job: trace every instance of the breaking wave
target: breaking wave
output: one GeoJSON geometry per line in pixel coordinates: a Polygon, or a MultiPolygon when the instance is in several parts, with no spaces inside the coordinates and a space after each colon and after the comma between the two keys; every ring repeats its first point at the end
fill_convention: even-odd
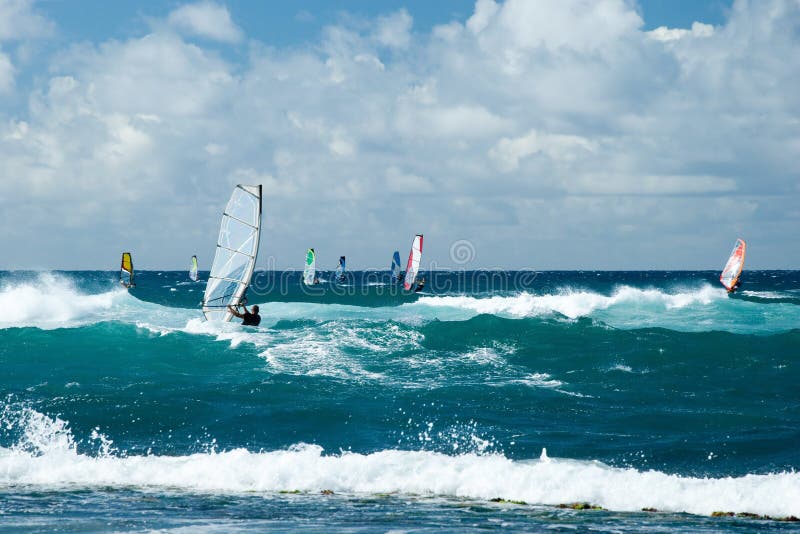
{"type": "Polygon", "coordinates": [[[381,494],[416,495],[486,500],[496,498],[546,505],[574,502],[590,502],[615,511],[638,511],[645,508],[705,515],[721,510],[779,516],[800,515],[800,473],[791,472],[735,477],[709,478],[684,477],[652,470],[648,471],[611,467],[599,462],[549,458],[544,451],[539,459],[516,461],[499,454],[472,453],[456,455],[410,450],[384,450],[368,454],[345,452],[327,455],[318,445],[301,444],[282,450],[255,452],[242,449],[177,456],[138,455],[129,457],[115,450],[112,441],[95,430],[87,441],[96,445],[93,452],[79,452],[67,422],[24,408],[6,406],[0,416],[5,431],[17,431],[18,441],[0,449],[0,485],[6,488],[22,485],[51,489],[98,488],[124,488],[219,493],[300,491],[315,492],[326,490],[346,494],[381,494]]]}

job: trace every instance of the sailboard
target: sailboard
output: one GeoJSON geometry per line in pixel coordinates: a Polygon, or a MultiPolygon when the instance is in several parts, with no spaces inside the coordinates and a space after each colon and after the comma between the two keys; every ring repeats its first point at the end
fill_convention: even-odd
{"type": "Polygon", "coordinates": [[[223,213],[216,250],[205,292],[202,307],[203,313],[207,320],[230,321],[232,314],[227,310],[228,305],[236,307],[244,298],[254,270],[259,246],[262,212],[262,185],[240,185],[236,186],[223,213]]]}
{"type": "Polygon", "coordinates": [[[738,281],[743,269],[746,250],[746,245],[745,241],[741,239],[737,239],[736,243],[726,264],[720,276],[720,281],[730,292],[738,281]]]}
{"type": "Polygon", "coordinates": [[[417,234],[412,243],[412,247],[408,259],[404,281],[404,289],[411,290],[416,281],[417,271],[418,273],[421,258],[423,243],[423,234],[417,234]]]}
{"type": "Polygon", "coordinates": [[[193,281],[198,281],[198,267],[197,256],[193,254],[191,261],[189,273],[189,278],[193,281]]]}
{"type": "Polygon", "coordinates": [[[345,256],[340,256],[339,260],[339,264],[335,272],[334,280],[340,282],[344,282],[345,278],[344,274],[346,266],[346,260],[345,256]]]}
{"type": "Polygon", "coordinates": [[[315,261],[316,257],[314,249],[310,248],[307,252],[305,266],[303,276],[303,280],[305,285],[312,285],[316,283],[316,276],[315,261]]]}
{"type": "Polygon", "coordinates": [[[395,251],[393,255],[392,262],[390,269],[393,282],[398,282],[400,279],[401,266],[401,262],[400,258],[399,251],[395,251]]]}
{"type": "Polygon", "coordinates": [[[132,261],[132,257],[130,252],[124,252],[122,255],[120,273],[120,284],[127,288],[135,287],[134,278],[134,271],[132,261]]]}

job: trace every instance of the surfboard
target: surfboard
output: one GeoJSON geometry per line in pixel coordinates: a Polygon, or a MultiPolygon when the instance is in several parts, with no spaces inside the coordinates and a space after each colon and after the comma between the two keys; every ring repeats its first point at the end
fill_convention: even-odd
{"type": "Polygon", "coordinates": [[[202,304],[202,310],[206,320],[230,321],[233,315],[227,310],[227,305],[236,306],[241,303],[249,286],[256,262],[259,246],[262,212],[262,185],[236,185],[223,213],[216,250],[202,304]]]}
{"type": "Polygon", "coordinates": [[[737,239],[736,243],[724,268],[720,276],[720,282],[730,291],[737,283],[741,275],[744,264],[746,249],[746,242],[742,239],[737,239]]]}
{"type": "Polygon", "coordinates": [[[423,234],[417,234],[413,240],[411,249],[409,254],[404,281],[404,289],[411,290],[415,282],[420,263],[423,244],[423,234]]]}
{"type": "Polygon", "coordinates": [[[303,279],[305,285],[314,285],[316,277],[315,261],[316,257],[315,252],[313,248],[309,248],[307,252],[305,266],[304,270],[303,279]]]}
{"type": "Polygon", "coordinates": [[[120,284],[127,288],[135,287],[134,278],[134,271],[132,261],[132,257],[130,252],[124,252],[122,255],[120,273],[120,284]]]}

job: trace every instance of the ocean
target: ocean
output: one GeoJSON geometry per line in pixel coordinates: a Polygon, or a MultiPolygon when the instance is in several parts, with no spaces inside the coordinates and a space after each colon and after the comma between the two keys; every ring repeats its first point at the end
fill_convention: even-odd
{"type": "Polygon", "coordinates": [[[712,271],[652,272],[429,272],[423,293],[407,295],[389,282],[387,272],[351,272],[343,285],[301,286],[301,272],[257,272],[247,298],[261,307],[262,324],[255,328],[205,322],[199,310],[207,273],[191,283],[186,272],[138,271],[135,289],[120,288],[116,272],[0,272],[0,529],[26,531],[294,531],[359,532],[482,531],[711,532],[800,531],[800,524],[774,519],[800,515],[800,271],[745,271],[741,292],[729,298],[712,271]]]}

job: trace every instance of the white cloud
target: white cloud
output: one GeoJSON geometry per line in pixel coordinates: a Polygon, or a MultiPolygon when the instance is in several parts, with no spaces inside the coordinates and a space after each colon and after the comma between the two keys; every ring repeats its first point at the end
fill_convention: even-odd
{"type": "Polygon", "coordinates": [[[0,41],[17,41],[35,38],[49,37],[54,31],[53,23],[35,11],[32,0],[2,0],[0,4],[0,41]]]}
{"type": "Polygon", "coordinates": [[[375,38],[377,42],[384,46],[401,49],[408,47],[411,39],[411,30],[413,19],[404,8],[403,9],[389,16],[378,18],[375,33],[375,38]]]}
{"type": "Polygon", "coordinates": [[[654,40],[665,42],[678,40],[687,37],[709,37],[713,35],[715,28],[711,25],[698,22],[694,22],[691,29],[671,28],[664,26],[659,27],[646,33],[654,40]]]}
{"type": "Polygon", "coordinates": [[[596,50],[627,36],[632,36],[644,22],[625,0],[575,0],[568,2],[557,0],[539,0],[535,2],[524,0],[508,0],[497,10],[488,2],[478,2],[476,12],[468,23],[471,31],[477,33],[483,45],[496,51],[518,49],[530,50],[542,46],[553,50],[568,49],[583,52],[596,50]]]}
{"type": "MultiPolygon", "coordinates": [[[[430,35],[411,33],[411,15],[402,11],[365,23],[348,19],[326,28],[318,41],[287,49],[253,42],[241,56],[222,56],[202,42],[191,43],[163,23],[137,38],[73,45],[55,55],[44,70],[28,72],[34,90],[24,95],[0,65],[0,85],[29,107],[0,114],[0,228],[11,228],[22,204],[37,207],[29,232],[45,249],[65,243],[94,267],[110,252],[81,237],[88,233],[116,248],[123,241],[153,252],[144,265],[183,265],[186,254],[212,249],[220,210],[235,183],[264,183],[267,252],[279,258],[278,267],[293,265],[312,239],[352,256],[356,266],[368,266],[385,255],[386,244],[407,240],[409,231],[425,231],[431,260],[447,258],[450,237],[469,235],[483,254],[507,266],[530,266],[530,250],[537,249],[536,267],[627,267],[655,237],[684,254],[688,266],[705,265],[716,241],[728,242],[733,228],[775,243],[795,238],[799,196],[796,158],[800,117],[800,39],[794,30],[800,18],[797,2],[736,3],[725,24],[648,32],[628,1],[480,1],[471,17],[435,28],[430,35]],[[592,264],[611,243],[617,264],[592,264]],[[358,239],[367,227],[373,239],[358,239]]],[[[800,261],[800,252],[776,248],[762,252],[782,261],[800,261]]],[[[198,35],[193,26],[179,27],[187,35],[198,35]]]]}
{"type": "Polygon", "coordinates": [[[641,176],[610,175],[601,173],[584,175],[565,184],[568,191],[573,194],[628,195],[689,195],[713,193],[730,193],[737,189],[735,179],[701,175],[695,176],[646,175],[641,176]]]}
{"type": "Polygon", "coordinates": [[[516,138],[502,138],[490,149],[489,154],[501,171],[510,172],[519,169],[519,160],[538,153],[542,153],[553,160],[562,161],[571,161],[586,152],[592,153],[597,151],[597,144],[580,136],[555,134],[542,134],[533,130],[524,136],[516,138]]]}
{"type": "Polygon", "coordinates": [[[432,105],[428,106],[417,106],[401,102],[396,124],[398,132],[405,136],[417,138],[437,138],[441,140],[451,140],[487,137],[495,135],[508,129],[512,121],[496,115],[483,107],[466,105],[449,107],[432,105]]]}
{"type": "Polygon", "coordinates": [[[168,23],[175,28],[189,35],[227,43],[236,43],[241,41],[243,37],[243,31],[232,21],[229,11],[225,6],[209,1],[204,1],[196,3],[184,5],[172,11],[168,17],[168,23]]]}
{"type": "Polygon", "coordinates": [[[10,92],[14,85],[14,68],[9,57],[0,51],[0,94],[3,93],[10,92]]]}
{"type": "Polygon", "coordinates": [[[486,28],[493,17],[495,16],[499,9],[497,2],[493,0],[478,0],[475,5],[475,10],[473,14],[468,20],[466,24],[467,28],[474,34],[480,33],[482,31],[486,28]]]}
{"type": "Polygon", "coordinates": [[[385,173],[385,180],[386,186],[389,190],[397,193],[412,194],[426,194],[434,192],[433,184],[427,178],[410,173],[406,173],[393,166],[387,169],[385,173]]]}

